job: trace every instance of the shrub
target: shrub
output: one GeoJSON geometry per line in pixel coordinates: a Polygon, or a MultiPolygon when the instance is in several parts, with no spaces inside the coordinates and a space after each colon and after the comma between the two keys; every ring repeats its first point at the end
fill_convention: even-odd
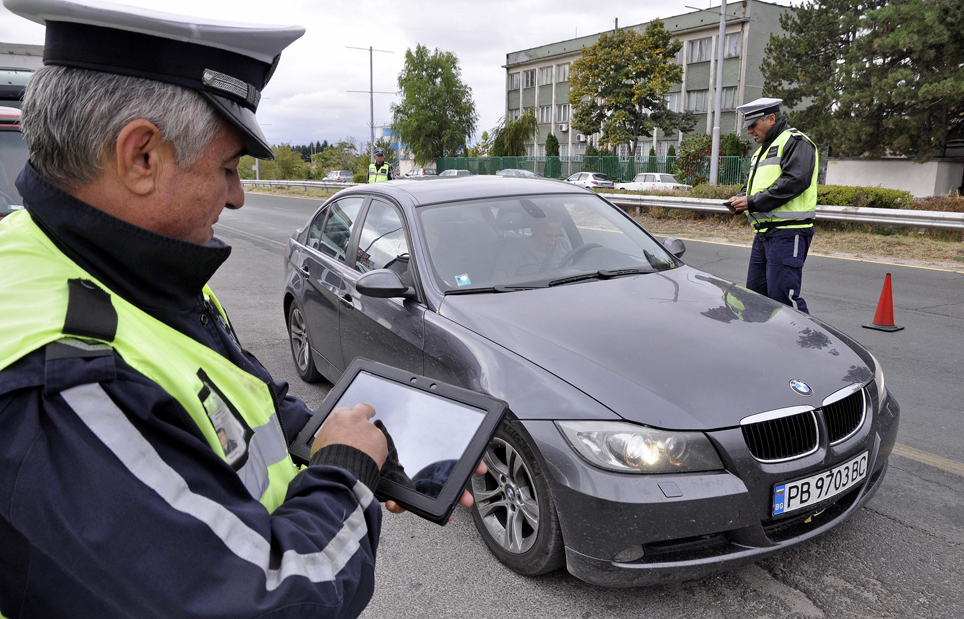
{"type": "Polygon", "coordinates": [[[677,157],[676,152],[675,145],[671,144],[668,149],[667,153],[667,157],[677,157]]]}
{"type": "Polygon", "coordinates": [[[909,208],[920,210],[938,211],[945,212],[959,212],[964,213],[964,196],[957,196],[944,195],[922,198],[914,198],[909,208]]]}
{"type": "Polygon", "coordinates": [[[821,205],[849,206],[858,207],[898,209],[910,207],[912,200],[911,194],[905,191],[875,187],[862,187],[831,185],[819,185],[817,203],[821,205]]]}
{"type": "Polygon", "coordinates": [[[712,148],[712,137],[705,134],[692,134],[682,141],[678,157],[675,161],[674,173],[681,182],[695,186],[707,182],[706,174],[701,172],[702,158],[710,156],[712,148]]]}
{"type": "Polygon", "coordinates": [[[368,183],[368,175],[367,171],[365,172],[356,172],[353,176],[353,181],[356,183],[368,183]]]}
{"type": "Polygon", "coordinates": [[[545,151],[547,157],[558,157],[560,151],[558,139],[551,132],[547,137],[545,143],[545,151]]]}

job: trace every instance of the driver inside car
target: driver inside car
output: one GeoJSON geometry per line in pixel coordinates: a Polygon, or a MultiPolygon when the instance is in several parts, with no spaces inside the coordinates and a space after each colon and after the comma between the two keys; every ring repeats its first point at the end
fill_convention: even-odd
{"type": "Polygon", "coordinates": [[[538,220],[532,226],[532,234],[506,247],[500,256],[496,266],[494,275],[496,279],[526,274],[532,274],[557,268],[563,258],[571,251],[572,247],[565,233],[561,216],[549,212],[544,219],[538,220]]]}

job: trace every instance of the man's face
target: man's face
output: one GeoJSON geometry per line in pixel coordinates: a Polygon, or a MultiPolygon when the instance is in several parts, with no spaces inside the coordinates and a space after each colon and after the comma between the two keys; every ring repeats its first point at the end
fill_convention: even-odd
{"type": "Polygon", "coordinates": [[[774,114],[770,114],[757,120],[754,124],[747,128],[748,135],[752,135],[756,142],[761,143],[765,141],[766,134],[775,123],[776,119],[774,114]]]}
{"type": "Polygon", "coordinates": [[[563,235],[562,226],[562,222],[557,220],[553,220],[536,227],[533,233],[532,239],[537,248],[546,251],[555,246],[558,241],[563,235]]]}
{"type": "Polygon", "coordinates": [[[243,207],[244,195],[237,169],[244,147],[240,132],[232,126],[225,125],[219,135],[201,153],[194,162],[183,168],[177,167],[172,161],[165,165],[159,174],[159,191],[164,203],[164,211],[158,215],[158,225],[155,231],[176,238],[203,245],[208,243],[213,236],[213,226],[224,208],[237,209],[243,207]]]}
{"type": "Polygon", "coordinates": [[[380,154],[376,154],[375,157],[376,165],[380,166],[383,164],[384,160],[384,155],[380,154]]]}

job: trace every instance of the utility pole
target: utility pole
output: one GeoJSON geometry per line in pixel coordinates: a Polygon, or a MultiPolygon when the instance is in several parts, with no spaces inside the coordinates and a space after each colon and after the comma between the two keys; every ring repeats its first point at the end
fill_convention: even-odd
{"type": "MultiPolygon", "coordinates": [[[[373,52],[377,51],[383,53],[394,53],[393,51],[383,50],[374,50],[371,46],[367,48],[347,46],[345,48],[365,51],[369,51],[370,55],[370,88],[368,92],[370,95],[370,162],[374,162],[374,100],[373,95],[377,92],[373,90],[373,52]]],[[[393,92],[378,91],[379,94],[397,94],[393,92]]],[[[346,91],[354,93],[362,93],[367,91],[346,91]]]]}

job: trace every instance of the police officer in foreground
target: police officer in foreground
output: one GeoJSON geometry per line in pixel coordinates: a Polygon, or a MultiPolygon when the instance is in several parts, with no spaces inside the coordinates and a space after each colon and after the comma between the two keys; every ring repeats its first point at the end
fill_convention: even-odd
{"type": "Polygon", "coordinates": [[[394,180],[393,167],[385,162],[385,152],[383,148],[379,147],[374,149],[375,162],[370,164],[368,174],[368,183],[372,183],[385,181],[394,180]]]}
{"type": "Polygon", "coordinates": [[[85,6],[64,0],[3,0],[10,11],[46,25],[45,66],[30,79],[23,104],[22,128],[31,159],[16,181],[26,207],[0,223],[0,617],[151,617],[358,616],[372,595],[381,513],[372,493],[388,451],[384,435],[369,420],[374,412],[368,404],[337,410],[315,440],[310,465],[298,472],[286,450],[311,412],[242,347],[225,311],[206,283],[231,251],[211,230],[223,208],[239,209],[245,201],[237,170],[240,155],[273,156],[254,116],[259,100],[284,48],[304,33],[303,28],[250,26],[190,19],[116,5],[85,6]]]}
{"type": "Polygon", "coordinates": [[[761,145],[752,157],[749,177],[740,194],[726,201],[733,212],[745,212],[756,233],[752,247],[747,278],[747,288],[809,314],[801,292],[803,268],[814,232],[813,224],[816,212],[818,156],[816,146],[810,138],[790,127],[786,118],[779,110],[780,99],[762,98],[736,108],[744,115],[744,128],[761,145]]]}

